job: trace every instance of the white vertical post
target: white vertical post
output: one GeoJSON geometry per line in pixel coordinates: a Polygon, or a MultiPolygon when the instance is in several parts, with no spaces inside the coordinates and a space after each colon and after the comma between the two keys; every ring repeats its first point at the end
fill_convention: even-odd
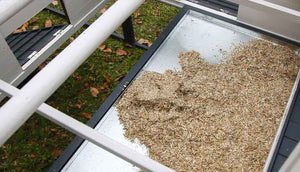
{"type": "Polygon", "coordinates": [[[53,60],[41,71],[24,86],[17,95],[13,96],[0,110],[0,146],[36,111],[36,110],[69,76],[79,67],[96,48],[112,34],[114,30],[130,16],[145,0],[118,0],[100,17],[76,39],[67,47],[53,60]]]}

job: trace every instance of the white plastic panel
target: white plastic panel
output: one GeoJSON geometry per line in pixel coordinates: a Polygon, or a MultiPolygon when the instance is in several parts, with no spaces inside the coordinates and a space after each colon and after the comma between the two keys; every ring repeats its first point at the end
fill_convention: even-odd
{"type": "Polygon", "coordinates": [[[84,18],[84,17],[90,13],[93,9],[98,7],[100,5],[108,2],[110,0],[63,0],[63,3],[67,12],[68,17],[71,23],[72,24],[77,25],[75,24],[84,18]]]}
{"type": "MultiPolygon", "coordinates": [[[[0,79],[7,82],[10,82],[19,75],[23,71],[19,63],[10,49],[4,38],[3,38],[1,34],[0,35],[0,79]]],[[[1,101],[1,97],[0,95],[0,99],[1,101]]],[[[1,92],[0,94],[1,96],[1,92]]]]}
{"type": "Polygon", "coordinates": [[[298,0],[265,0],[279,5],[280,5],[296,10],[298,10],[299,12],[300,8],[300,1],[298,0]]]}
{"type": "Polygon", "coordinates": [[[281,15],[281,13],[275,14],[270,13],[263,10],[255,9],[244,5],[240,5],[239,7],[238,16],[238,20],[246,23],[277,34],[295,41],[300,42],[300,22],[298,21],[292,20],[286,17],[281,15]]]}

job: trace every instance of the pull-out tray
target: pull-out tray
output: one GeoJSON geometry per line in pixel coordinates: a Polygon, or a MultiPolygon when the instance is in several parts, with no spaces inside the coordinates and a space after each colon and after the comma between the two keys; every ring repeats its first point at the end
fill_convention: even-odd
{"type": "MultiPolygon", "coordinates": [[[[240,23],[232,18],[220,16],[187,6],[185,6],[159,37],[146,53],[145,53],[99,109],[88,123],[88,125],[94,128],[101,133],[106,135],[128,146],[142,154],[147,155],[147,148],[137,142],[131,142],[125,138],[123,127],[120,123],[116,107],[116,103],[126,88],[129,87],[131,82],[145,71],[155,71],[161,73],[169,69],[180,71],[179,58],[179,53],[193,50],[201,52],[202,56],[209,62],[216,63],[225,58],[220,50],[230,52],[233,48],[232,44],[246,43],[254,39],[266,39],[272,42],[288,44],[296,49],[299,48],[299,44],[270,33],[265,32],[256,28],[240,23]]],[[[109,153],[89,142],[77,137],[55,163],[49,171],[139,171],[136,167],[109,153]]],[[[299,129],[300,124],[299,103],[298,98],[294,98],[293,105],[288,118],[286,118],[286,123],[279,140],[269,169],[276,171],[282,164],[299,140],[299,132],[294,132],[299,129]],[[288,136],[289,132],[293,136],[288,136]],[[288,151],[282,152],[283,149],[288,151]]],[[[298,93],[294,95],[298,97],[298,93]]]]}

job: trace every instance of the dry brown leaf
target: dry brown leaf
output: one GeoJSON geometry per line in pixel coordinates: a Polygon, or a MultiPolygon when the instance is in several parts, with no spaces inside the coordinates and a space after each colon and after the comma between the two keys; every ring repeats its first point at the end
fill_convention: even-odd
{"type": "Polygon", "coordinates": [[[87,82],[83,85],[86,87],[92,86],[91,85],[91,83],[89,82],[87,82]]]}
{"type": "Polygon", "coordinates": [[[18,29],[12,32],[14,33],[14,34],[22,32],[22,29],[18,29]]]}
{"type": "Polygon", "coordinates": [[[50,129],[52,132],[57,132],[58,130],[54,128],[50,129]]]}
{"type": "Polygon", "coordinates": [[[106,11],[106,8],[102,8],[100,11],[101,15],[102,14],[106,11]]]}
{"type": "Polygon", "coordinates": [[[70,37],[70,39],[72,42],[75,38],[74,37],[70,37]]]}
{"type": "Polygon", "coordinates": [[[136,23],[140,24],[143,24],[143,21],[139,21],[136,23]]]}
{"type": "Polygon", "coordinates": [[[140,11],[138,9],[134,14],[134,18],[136,18],[140,15],[140,11]]]}
{"type": "Polygon", "coordinates": [[[81,115],[85,117],[86,118],[90,119],[92,116],[89,114],[85,112],[81,112],[81,115]]]}
{"type": "Polygon", "coordinates": [[[21,30],[23,31],[27,31],[27,28],[29,24],[27,23],[29,22],[26,22],[22,25],[21,30]]]}
{"type": "Polygon", "coordinates": [[[55,6],[59,5],[58,4],[58,2],[59,1],[56,0],[52,1],[52,4],[55,6]]]}
{"type": "Polygon", "coordinates": [[[101,50],[103,50],[107,47],[106,46],[105,44],[101,44],[98,48],[101,50]]]}
{"type": "Polygon", "coordinates": [[[39,27],[40,26],[36,25],[32,27],[32,31],[33,30],[39,29],[39,27]]]}
{"type": "Polygon", "coordinates": [[[29,155],[33,158],[35,158],[37,156],[34,154],[29,155]]]}
{"type": "Polygon", "coordinates": [[[116,55],[121,56],[126,56],[128,53],[125,51],[119,48],[117,48],[116,51],[116,55]]]}
{"type": "Polygon", "coordinates": [[[122,79],[123,78],[125,77],[123,76],[121,76],[115,79],[114,80],[114,81],[118,81],[122,79]]]}
{"type": "Polygon", "coordinates": [[[111,48],[107,48],[103,50],[103,52],[108,53],[112,53],[112,52],[111,48]]]}
{"type": "Polygon", "coordinates": [[[100,85],[99,90],[103,90],[107,88],[108,88],[109,84],[110,83],[106,82],[101,86],[100,85]]]}
{"type": "Polygon", "coordinates": [[[91,74],[89,75],[89,79],[93,80],[94,81],[95,81],[95,77],[91,74]]]}
{"type": "Polygon", "coordinates": [[[61,155],[63,151],[61,150],[55,150],[54,155],[54,156],[56,159],[61,155]]]}
{"type": "Polygon", "coordinates": [[[77,103],[76,102],[75,106],[80,109],[82,105],[83,104],[77,103]]]}
{"type": "Polygon", "coordinates": [[[20,167],[18,167],[16,168],[17,172],[21,172],[22,170],[22,168],[20,167]]]}
{"type": "Polygon", "coordinates": [[[108,97],[106,95],[101,95],[102,100],[104,100],[108,97]]]}
{"type": "Polygon", "coordinates": [[[104,84],[103,86],[99,87],[99,90],[103,90],[107,88],[107,86],[106,88],[104,84]]]}
{"type": "Polygon", "coordinates": [[[138,43],[141,44],[147,45],[149,48],[152,44],[149,40],[145,39],[144,40],[143,38],[139,40],[138,43]]]}
{"type": "Polygon", "coordinates": [[[49,19],[48,18],[45,22],[45,27],[51,27],[52,25],[52,21],[49,19]]]}
{"type": "Polygon", "coordinates": [[[73,106],[72,102],[69,102],[68,106],[69,104],[69,107],[73,107],[73,106]]]}
{"type": "Polygon", "coordinates": [[[90,93],[91,93],[93,97],[98,97],[99,92],[97,88],[91,87],[90,88],[90,93]]]}
{"type": "Polygon", "coordinates": [[[83,78],[79,75],[77,75],[74,77],[78,80],[81,80],[83,78]]]}
{"type": "Polygon", "coordinates": [[[9,157],[6,155],[0,158],[3,159],[1,160],[6,159],[9,157]]]}
{"type": "Polygon", "coordinates": [[[128,47],[132,48],[133,46],[132,45],[127,43],[125,46],[128,47]]]}
{"type": "Polygon", "coordinates": [[[30,25],[38,21],[37,20],[36,18],[32,18],[32,19],[27,22],[30,24],[30,25]]]}
{"type": "Polygon", "coordinates": [[[104,73],[103,75],[104,79],[105,77],[106,83],[110,83],[110,81],[109,77],[107,77],[104,73]]]}

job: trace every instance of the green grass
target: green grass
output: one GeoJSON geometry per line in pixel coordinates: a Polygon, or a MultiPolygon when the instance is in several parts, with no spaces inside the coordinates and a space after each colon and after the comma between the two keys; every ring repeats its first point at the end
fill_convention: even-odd
{"type": "MultiPolygon", "coordinates": [[[[105,53],[99,49],[92,54],[87,61],[82,64],[62,85],[46,102],[50,105],[75,118],[85,123],[89,120],[80,113],[87,113],[92,115],[100,106],[130,69],[137,61],[141,57],[145,51],[135,47],[129,47],[123,42],[109,38],[104,43],[107,47],[112,49],[113,53],[105,53]],[[90,87],[100,88],[98,97],[93,97],[90,92],[90,87]],[[117,56],[115,52],[117,48],[124,50],[128,53],[128,56],[117,56]],[[109,78],[110,82],[108,83],[105,77],[109,78]]],[[[0,171],[46,171],[54,162],[73,139],[75,135],[58,126],[38,115],[34,114],[0,149],[0,171]]],[[[176,14],[179,10],[173,7],[151,0],[147,0],[139,9],[140,15],[136,18],[133,17],[133,21],[137,40],[143,38],[153,42],[176,14]],[[144,21],[140,25],[138,21],[144,21]]],[[[47,11],[43,11],[32,19],[29,29],[36,25],[42,28],[46,19],[51,19],[54,24],[59,24],[67,22],[47,11]]],[[[60,52],[71,41],[69,40],[46,61],[48,61],[60,52]]],[[[72,37],[78,36],[83,29],[82,29],[72,37]]],[[[120,28],[116,31],[120,32],[120,28]]]]}

